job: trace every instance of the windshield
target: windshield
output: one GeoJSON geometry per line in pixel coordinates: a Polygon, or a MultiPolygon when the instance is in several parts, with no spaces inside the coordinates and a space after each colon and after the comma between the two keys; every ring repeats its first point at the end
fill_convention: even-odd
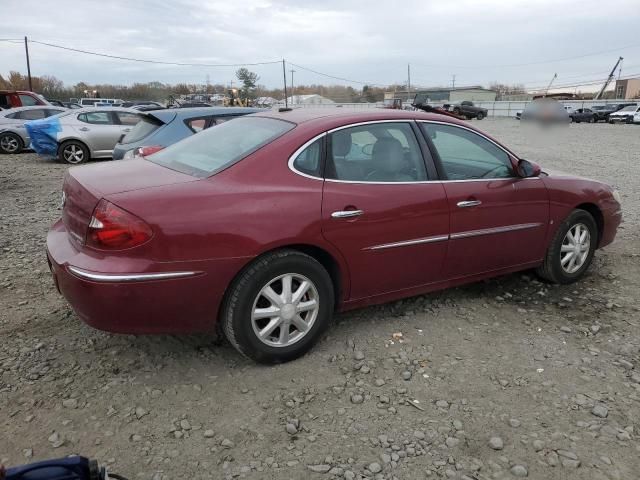
{"type": "Polygon", "coordinates": [[[635,106],[627,106],[620,110],[620,112],[629,112],[634,111],[638,108],[635,106]]]}
{"type": "Polygon", "coordinates": [[[260,117],[244,117],[231,122],[227,122],[202,132],[171,146],[148,157],[148,160],[171,169],[199,177],[205,177],[210,176],[245,157],[293,128],[294,124],[284,121],[260,117]]]}

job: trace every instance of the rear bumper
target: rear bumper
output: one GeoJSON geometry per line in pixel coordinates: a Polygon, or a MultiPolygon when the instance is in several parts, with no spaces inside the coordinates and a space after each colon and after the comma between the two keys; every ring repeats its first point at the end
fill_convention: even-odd
{"type": "Polygon", "coordinates": [[[214,329],[220,304],[227,286],[241,267],[242,259],[214,260],[202,262],[151,262],[147,259],[124,259],[106,256],[92,256],[77,250],[70,242],[63,222],[57,222],[51,229],[47,237],[47,257],[56,287],[69,303],[80,319],[94,328],[115,333],[144,334],[209,332],[214,329]]]}

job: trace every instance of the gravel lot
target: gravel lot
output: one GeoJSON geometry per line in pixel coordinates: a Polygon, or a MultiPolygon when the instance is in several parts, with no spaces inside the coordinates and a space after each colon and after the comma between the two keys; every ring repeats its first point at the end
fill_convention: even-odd
{"type": "Polygon", "coordinates": [[[527,477],[538,479],[636,479],[640,470],[640,287],[640,127],[631,125],[581,124],[546,133],[530,131],[511,119],[487,119],[475,123],[526,157],[547,167],[605,180],[621,189],[626,219],[615,243],[597,255],[587,278],[573,286],[559,287],[541,283],[529,272],[341,315],[332,329],[310,354],[295,362],[274,367],[258,366],[239,356],[229,345],[204,336],[118,336],[95,331],[81,323],[53,287],[44,256],[45,233],[57,216],[64,167],[28,153],[0,158],[0,460],[9,466],[76,453],[96,458],[132,479],[212,479],[236,477],[262,479],[337,478],[415,479],[432,478],[478,479],[527,477]]]}

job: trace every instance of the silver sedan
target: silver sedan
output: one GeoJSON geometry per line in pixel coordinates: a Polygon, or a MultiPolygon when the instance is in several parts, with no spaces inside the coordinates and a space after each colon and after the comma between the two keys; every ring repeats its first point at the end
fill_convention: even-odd
{"type": "Polygon", "coordinates": [[[30,143],[30,139],[27,131],[25,127],[25,122],[32,120],[43,119],[66,111],[66,108],[51,106],[27,106],[0,111],[0,153],[8,154],[17,153],[28,147],[30,143]]]}
{"type": "Polygon", "coordinates": [[[119,139],[133,128],[142,117],[139,111],[127,108],[117,107],[89,107],[80,109],[71,110],[56,116],[41,120],[32,121],[26,124],[31,140],[31,146],[37,153],[52,157],[56,157],[62,162],[73,164],[83,163],[91,159],[111,158],[115,146],[119,139]]]}

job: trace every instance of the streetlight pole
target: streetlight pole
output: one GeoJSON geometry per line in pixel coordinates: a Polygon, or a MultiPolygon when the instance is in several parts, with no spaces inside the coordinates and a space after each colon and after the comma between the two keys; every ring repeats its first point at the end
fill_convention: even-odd
{"type": "Polygon", "coordinates": [[[290,70],[291,74],[291,87],[292,101],[292,105],[296,104],[295,103],[294,88],[294,84],[293,80],[294,76],[293,77],[294,72],[297,72],[293,69],[290,70]]]}
{"type": "Polygon", "coordinates": [[[286,72],[285,59],[282,60],[283,74],[284,92],[285,108],[288,108],[287,89],[286,78],[286,72]]]}

